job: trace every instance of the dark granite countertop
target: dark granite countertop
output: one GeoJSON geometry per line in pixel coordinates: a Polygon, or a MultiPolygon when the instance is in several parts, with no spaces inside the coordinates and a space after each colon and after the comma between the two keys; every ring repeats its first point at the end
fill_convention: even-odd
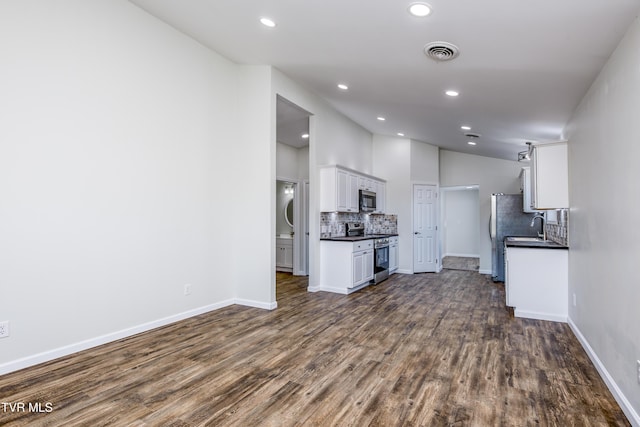
{"type": "Polygon", "coordinates": [[[506,237],[504,241],[507,247],[537,248],[546,249],[569,249],[569,247],[564,245],[559,244],[550,240],[544,240],[540,238],[526,237],[519,237],[515,236],[513,237],[506,237]]]}
{"type": "Polygon", "coordinates": [[[372,234],[374,235],[354,236],[339,236],[323,237],[319,240],[328,241],[343,241],[352,242],[359,241],[376,239],[380,238],[398,236],[398,234],[372,234]]]}

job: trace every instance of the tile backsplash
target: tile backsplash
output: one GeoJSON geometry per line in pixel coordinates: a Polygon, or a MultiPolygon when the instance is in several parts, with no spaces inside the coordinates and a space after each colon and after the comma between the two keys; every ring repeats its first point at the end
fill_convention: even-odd
{"type": "Polygon", "coordinates": [[[361,222],[365,224],[365,234],[397,234],[397,215],[391,214],[369,214],[332,212],[330,213],[324,212],[320,214],[321,237],[345,236],[346,232],[345,224],[348,222],[361,222]]]}
{"type": "Polygon", "coordinates": [[[547,222],[545,226],[548,239],[563,245],[568,246],[568,220],[569,209],[561,209],[556,211],[556,221],[551,223],[547,222]]]}

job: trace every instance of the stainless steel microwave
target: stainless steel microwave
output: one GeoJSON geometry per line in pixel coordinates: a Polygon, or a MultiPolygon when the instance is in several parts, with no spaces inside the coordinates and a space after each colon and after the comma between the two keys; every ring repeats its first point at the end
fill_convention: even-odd
{"type": "Polygon", "coordinates": [[[376,193],[374,192],[363,190],[359,190],[359,208],[360,212],[374,212],[376,209],[376,193]]]}

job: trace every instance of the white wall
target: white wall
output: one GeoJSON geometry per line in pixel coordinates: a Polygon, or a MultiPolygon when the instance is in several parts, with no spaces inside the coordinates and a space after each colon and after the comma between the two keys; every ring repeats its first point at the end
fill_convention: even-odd
{"type": "Polygon", "coordinates": [[[273,217],[269,195],[275,172],[275,144],[270,146],[270,70],[266,67],[238,67],[125,1],[112,0],[49,2],[0,2],[0,201],[0,281],[3,293],[0,303],[0,320],[11,321],[11,337],[0,341],[0,372],[42,360],[202,310],[231,303],[238,297],[268,306],[274,299],[269,294],[269,256],[262,256],[247,269],[245,251],[235,233],[243,221],[250,220],[259,230],[250,236],[261,254],[273,253],[269,224],[273,217]],[[265,212],[248,211],[244,199],[263,207],[265,212]],[[192,284],[192,296],[183,296],[183,285],[192,284]],[[252,174],[245,174],[238,164],[243,161],[252,174]],[[251,119],[252,126],[235,126],[251,119]],[[251,128],[238,136],[237,128],[251,128]]]}
{"type": "Polygon", "coordinates": [[[508,193],[520,193],[519,175],[522,165],[516,161],[510,161],[466,154],[445,150],[440,150],[440,186],[445,187],[479,185],[479,207],[480,211],[479,224],[479,241],[480,273],[491,274],[491,242],[488,229],[490,214],[490,194],[499,192],[508,193]]]}
{"type": "Polygon", "coordinates": [[[384,136],[373,134],[373,175],[386,180],[386,213],[397,213],[398,223],[399,245],[399,272],[412,272],[412,236],[411,213],[411,178],[409,165],[411,156],[411,140],[404,138],[384,136]]]}
{"type": "Polygon", "coordinates": [[[276,152],[276,176],[279,178],[287,178],[291,180],[297,180],[299,177],[299,158],[298,153],[299,149],[282,143],[278,142],[276,152]]]}
{"type": "Polygon", "coordinates": [[[227,205],[233,205],[232,214],[227,213],[225,226],[230,226],[232,230],[232,260],[233,282],[236,288],[236,296],[241,303],[264,308],[276,308],[275,289],[275,217],[276,145],[276,103],[271,94],[272,68],[265,66],[244,66],[236,69],[239,80],[238,101],[238,114],[241,118],[235,138],[237,142],[233,144],[231,161],[229,165],[234,171],[230,183],[234,190],[233,199],[227,205]],[[251,256],[247,256],[247,242],[251,242],[251,256]],[[246,268],[249,261],[251,268],[246,268]]]}
{"type": "Polygon", "coordinates": [[[439,148],[435,146],[422,142],[414,140],[411,140],[411,154],[409,166],[411,173],[411,180],[418,183],[436,184],[440,181],[439,172],[439,148]]]}
{"type": "Polygon", "coordinates": [[[293,147],[279,142],[277,143],[276,158],[276,176],[279,178],[285,178],[291,180],[304,180],[309,178],[309,147],[307,146],[299,148],[293,147]]]}
{"type": "Polygon", "coordinates": [[[626,35],[578,107],[565,132],[569,142],[570,197],[569,236],[569,301],[576,294],[577,306],[569,306],[569,316],[578,332],[589,345],[620,392],[628,400],[627,415],[640,425],[640,386],[637,379],[636,361],[640,359],[640,290],[637,265],[640,253],[640,199],[638,191],[640,176],[637,160],[640,156],[640,129],[637,125],[640,108],[640,22],[636,19],[626,35]]]}
{"type": "Polygon", "coordinates": [[[413,272],[413,241],[412,214],[412,183],[416,182],[437,184],[439,175],[438,148],[425,143],[405,138],[373,135],[373,175],[387,180],[386,193],[387,212],[397,214],[398,218],[399,250],[399,272],[409,273],[413,272]]]}
{"type": "Polygon", "coordinates": [[[476,189],[469,189],[461,188],[449,189],[441,188],[442,217],[441,221],[442,225],[442,242],[443,256],[455,256],[478,257],[479,251],[479,191],[476,189]]]}

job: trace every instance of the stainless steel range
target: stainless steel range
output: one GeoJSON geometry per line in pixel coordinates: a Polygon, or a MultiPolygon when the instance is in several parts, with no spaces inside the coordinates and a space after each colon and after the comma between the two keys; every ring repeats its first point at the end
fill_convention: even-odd
{"type": "Polygon", "coordinates": [[[375,284],[382,282],[389,277],[389,235],[385,234],[375,234],[365,235],[365,228],[363,223],[353,222],[346,222],[345,227],[346,237],[366,237],[374,240],[374,278],[372,282],[375,284]]]}
{"type": "Polygon", "coordinates": [[[373,282],[378,283],[385,280],[389,277],[389,238],[386,236],[376,238],[374,242],[374,277],[373,282]]]}

